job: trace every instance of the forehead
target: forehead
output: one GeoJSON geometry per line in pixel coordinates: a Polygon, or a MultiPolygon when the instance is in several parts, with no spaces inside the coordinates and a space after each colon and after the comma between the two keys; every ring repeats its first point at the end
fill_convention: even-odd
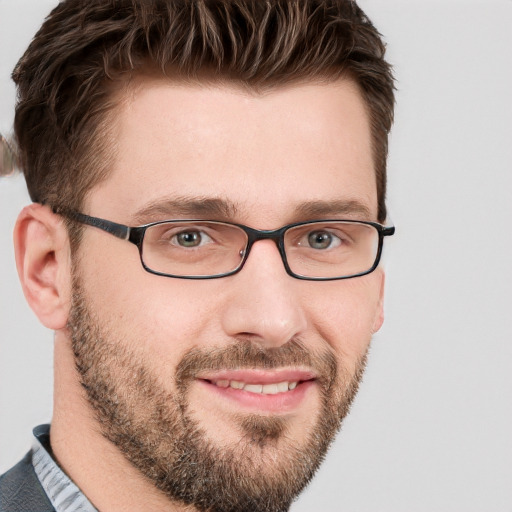
{"type": "Polygon", "coordinates": [[[194,85],[147,78],[138,80],[125,95],[114,117],[117,136],[114,167],[108,178],[93,189],[88,197],[89,209],[96,215],[109,215],[125,222],[150,205],[175,204],[181,200],[196,203],[213,199],[226,202],[238,221],[268,224],[286,219],[306,203],[348,202],[361,204],[368,212],[368,216],[375,218],[377,205],[376,190],[368,115],[356,85],[348,80],[326,83],[297,84],[257,93],[229,84],[194,85]]]}

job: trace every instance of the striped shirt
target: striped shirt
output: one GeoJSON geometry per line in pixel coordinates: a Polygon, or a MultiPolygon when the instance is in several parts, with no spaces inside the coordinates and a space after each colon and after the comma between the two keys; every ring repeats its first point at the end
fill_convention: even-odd
{"type": "Polygon", "coordinates": [[[76,485],[69,478],[58,465],[53,457],[50,442],[49,433],[50,425],[40,425],[33,430],[34,435],[34,439],[32,447],[32,463],[37,476],[50,501],[57,512],[98,512],[76,485]]]}

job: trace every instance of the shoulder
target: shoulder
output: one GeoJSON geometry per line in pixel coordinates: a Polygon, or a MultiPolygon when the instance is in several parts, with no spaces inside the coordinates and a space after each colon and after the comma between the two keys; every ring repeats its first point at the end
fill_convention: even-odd
{"type": "Polygon", "coordinates": [[[4,474],[0,476],[0,512],[54,512],[54,509],[40,484],[32,464],[32,454],[30,451],[19,463],[4,474]]]}

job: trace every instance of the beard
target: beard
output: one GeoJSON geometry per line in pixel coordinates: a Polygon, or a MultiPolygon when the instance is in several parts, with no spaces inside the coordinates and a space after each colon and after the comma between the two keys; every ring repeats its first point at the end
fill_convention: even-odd
{"type": "Polygon", "coordinates": [[[132,465],[171,500],[207,512],[284,512],[309,482],[320,465],[346,414],[355,395],[365,367],[366,353],[362,356],[354,372],[349,375],[346,369],[340,368],[331,350],[313,353],[297,338],[277,348],[263,348],[246,339],[237,340],[223,348],[207,349],[194,348],[185,353],[177,365],[174,376],[175,389],[171,392],[161,383],[151,365],[125,342],[115,335],[113,328],[103,324],[89,307],[79,279],[75,275],[73,299],[69,325],[76,366],[82,386],[104,437],[114,444],[132,465]],[[272,369],[305,365],[321,377],[316,382],[320,391],[319,407],[314,424],[301,444],[288,433],[288,419],[277,415],[241,414],[232,418],[239,434],[228,447],[214,441],[195,418],[188,399],[189,388],[201,371],[244,368],[272,369]]]}

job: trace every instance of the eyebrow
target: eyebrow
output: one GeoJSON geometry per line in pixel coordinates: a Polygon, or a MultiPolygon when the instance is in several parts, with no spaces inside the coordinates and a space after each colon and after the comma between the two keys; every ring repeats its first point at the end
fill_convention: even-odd
{"type": "MultiPolygon", "coordinates": [[[[133,219],[136,224],[146,224],[154,221],[178,218],[197,218],[232,221],[240,216],[240,209],[237,204],[225,198],[205,197],[175,196],[171,198],[160,198],[144,206],[134,214],[133,219]]],[[[361,220],[370,220],[372,216],[369,207],[357,200],[343,200],[318,200],[308,201],[298,204],[293,211],[293,221],[348,217],[361,220]]]]}
{"type": "Polygon", "coordinates": [[[297,215],[307,218],[318,218],[322,217],[326,218],[331,217],[344,217],[342,216],[356,217],[360,220],[369,220],[373,217],[368,206],[357,200],[345,200],[329,200],[325,201],[321,200],[317,201],[304,202],[296,207],[296,211],[297,215]]]}
{"type": "Polygon", "coordinates": [[[206,218],[209,217],[221,220],[229,220],[236,216],[238,209],[234,203],[225,199],[206,197],[179,197],[159,199],[148,204],[136,212],[133,217],[135,222],[142,224],[151,222],[152,221],[170,219],[176,217],[186,217],[191,218],[202,217],[206,218]]]}

